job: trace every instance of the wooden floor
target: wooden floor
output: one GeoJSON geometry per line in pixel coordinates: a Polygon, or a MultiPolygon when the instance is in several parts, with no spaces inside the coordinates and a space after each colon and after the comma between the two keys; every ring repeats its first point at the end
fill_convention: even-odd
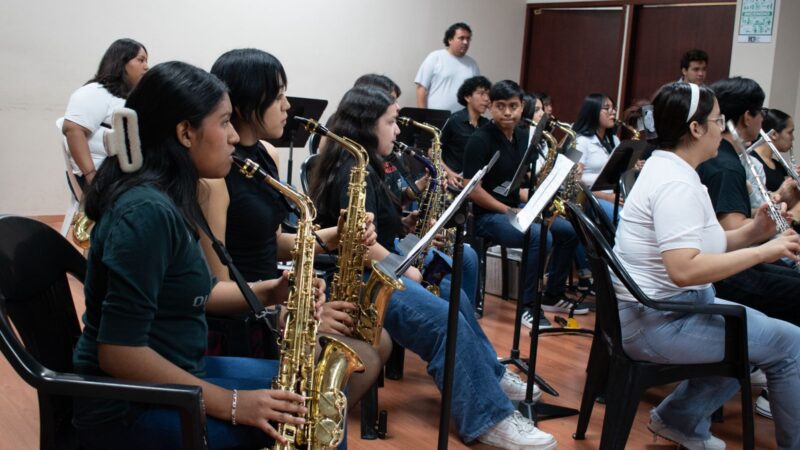
{"type": "MultiPolygon", "coordinates": [[[[397,381],[387,380],[384,388],[380,389],[380,408],[389,412],[388,435],[385,440],[364,441],[360,439],[359,407],[352,410],[349,419],[349,436],[348,447],[352,450],[372,449],[421,450],[437,448],[440,394],[427,374],[424,362],[411,352],[406,352],[404,379],[397,381]]],[[[542,401],[578,409],[585,378],[585,371],[591,338],[587,336],[551,334],[540,337],[537,373],[560,392],[559,398],[543,394],[542,401]]],[[[23,382],[2,357],[0,361],[0,450],[22,450],[38,448],[38,412],[35,392],[23,382]]],[[[501,358],[507,356],[511,346],[515,303],[501,300],[493,296],[487,296],[485,316],[480,322],[501,358]]],[[[559,449],[598,449],[604,409],[603,405],[596,405],[585,441],[576,441],[571,438],[577,423],[577,416],[544,421],[539,424],[540,428],[556,436],[559,449]]],[[[638,413],[626,448],[651,450],[675,448],[675,445],[660,439],[654,443],[652,435],[647,431],[648,411],[669,392],[669,387],[649,390],[640,402],[638,413]]],[[[741,426],[739,400],[738,394],[725,405],[725,422],[712,426],[712,433],[726,441],[729,450],[741,449],[741,426]]],[[[775,449],[773,422],[756,415],[756,449],[775,449]]],[[[464,445],[451,425],[448,448],[482,450],[494,448],[480,444],[464,445]]],[[[81,286],[74,282],[73,291],[76,295],[76,305],[79,311],[83,311],[81,286]]],[[[582,327],[592,329],[594,314],[578,317],[582,327]]],[[[521,348],[525,356],[529,347],[528,339],[524,337],[521,348]]],[[[48,221],[58,230],[60,223],[49,217],[48,221]]]]}

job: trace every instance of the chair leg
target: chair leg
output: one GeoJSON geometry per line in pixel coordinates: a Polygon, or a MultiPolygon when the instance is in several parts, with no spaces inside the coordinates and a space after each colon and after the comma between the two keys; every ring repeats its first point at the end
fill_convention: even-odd
{"type": "Polygon", "coordinates": [[[377,419],[378,395],[378,387],[376,383],[367,391],[361,401],[361,438],[365,440],[374,440],[378,438],[376,427],[377,419]]]}
{"type": "MultiPolygon", "coordinates": [[[[507,250],[505,246],[501,246],[501,262],[500,260],[501,274],[502,285],[501,292],[501,298],[504,300],[510,300],[510,266],[508,258],[508,254],[507,250]]],[[[518,292],[518,297],[522,297],[521,296],[518,292]]]]}
{"type": "Polygon", "coordinates": [[[749,374],[747,374],[748,379],[744,381],[740,381],[743,387],[741,391],[742,411],[742,427],[743,425],[742,444],[744,450],[755,450],[754,435],[754,426],[753,405],[749,380],[749,374]]]}
{"type": "Polygon", "coordinates": [[[587,368],[587,376],[582,397],[576,432],[572,435],[575,440],[581,440],[585,439],[585,434],[589,424],[594,404],[598,396],[604,394],[607,382],[609,366],[608,356],[604,351],[602,342],[600,342],[598,335],[595,335],[590,352],[587,368]]]}
{"type": "Polygon", "coordinates": [[[644,389],[640,382],[635,369],[623,363],[611,361],[611,366],[606,393],[606,408],[600,445],[600,450],[624,450],[637,410],[641,395],[644,389]]]}
{"type": "Polygon", "coordinates": [[[400,345],[396,341],[392,340],[393,344],[392,352],[385,368],[385,377],[394,380],[399,380],[403,378],[404,360],[405,348],[400,345]]]}

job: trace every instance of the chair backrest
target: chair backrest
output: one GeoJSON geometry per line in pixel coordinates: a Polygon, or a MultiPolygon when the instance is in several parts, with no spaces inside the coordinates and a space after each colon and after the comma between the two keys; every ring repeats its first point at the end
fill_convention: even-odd
{"type": "Polygon", "coordinates": [[[309,194],[309,178],[314,169],[314,165],[318,160],[319,155],[315,153],[310,155],[301,163],[300,170],[300,175],[301,185],[304,193],[309,194]]]}
{"type": "Polygon", "coordinates": [[[595,283],[597,310],[597,321],[604,340],[617,354],[624,355],[621,338],[621,329],[618,312],[618,301],[611,275],[612,271],[616,277],[639,302],[651,307],[657,306],[638,286],[624,267],[599,229],[575,203],[567,203],[568,217],[585,247],[586,253],[595,283]]]}
{"type": "MultiPolygon", "coordinates": [[[[0,281],[0,329],[2,350],[19,375],[38,390],[49,370],[59,372],[71,372],[73,348],[81,332],[67,277],[68,272],[82,282],[86,271],[86,261],[76,249],[57,232],[43,223],[27,218],[12,216],[0,216],[0,281]],[[10,322],[14,325],[23,343],[17,341],[10,322]]],[[[72,403],[70,398],[39,393],[41,448],[63,442],[74,441],[72,434],[72,403]]]]}
{"type": "Polygon", "coordinates": [[[596,197],[592,193],[590,189],[582,184],[580,184],[581,188],[585,194],[586,202],[585,201],[587,215],[592,218],[598,226],[604,238],[613,245],[615,239],[616,227],[606,215],[602,207],[596,197]]]}

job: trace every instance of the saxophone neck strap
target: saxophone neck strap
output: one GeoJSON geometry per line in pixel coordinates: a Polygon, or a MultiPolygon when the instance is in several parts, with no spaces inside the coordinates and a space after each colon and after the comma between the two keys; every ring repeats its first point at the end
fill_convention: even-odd
{"type": "Polygon", "coordinates": [[[276,339],[280,336],[268,319],[268,312],[234,264],[230,255],[224,246],[213,234],[205,218],[202,216],[198,223],[199,227],[210,240],[213,248],[222,263],[229,268],[231,276],[237,285],[245,300],[255,316],[257,320],[263,322],[269,330],[272,336],[276,339]]]}

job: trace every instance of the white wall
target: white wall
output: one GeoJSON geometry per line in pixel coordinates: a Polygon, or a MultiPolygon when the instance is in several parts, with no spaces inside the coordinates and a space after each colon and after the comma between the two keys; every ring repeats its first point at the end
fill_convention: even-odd
{"type": "MultiPolygon", "coordinates": [[[[329,99],[326,118],[358,75],[369,72],[383,73],[393,78],[404,90],[400,102],[404,107],[414,104],[413,79],[419,64],[428,52],[440,47],[444,30],[453,22],[464,21],[472,26],[474,39],[470,52],[489,79],[519,78],[523,40],[525,0],[406,0],[399,2],[384,0],[312,0],[300,1],[232,0],[224,2],[207,0],[141,1],[118,4],[97,0],[82,1],[79,8],[68,2],[32,2],[21,0],[5,0],[0,7],[0,71],[3,75],[0,92],[0,212],[30,215],[63,214],[68,198],[59,138],[53,122],[62,114],[70,93],[91,77],[105,48],[117,37],[133,37],[148,46],[151,64],[178,58],[208,69],[219,54],[233,48],[251,46],[271,52],[283,62],[289,81],[288,95],[329,99]]],[[[305,155],[305,150],[295,151],[295,172],[305,155]]],[[[288,151],[282,151],[283,175],[288,151]]]]}

